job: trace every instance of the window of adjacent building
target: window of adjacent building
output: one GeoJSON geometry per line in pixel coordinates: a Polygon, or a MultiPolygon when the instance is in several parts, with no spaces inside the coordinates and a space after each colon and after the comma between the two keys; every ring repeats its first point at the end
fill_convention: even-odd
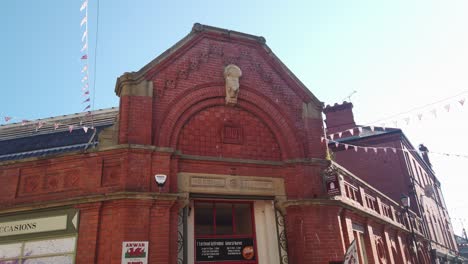
{"type": "Polygon", "coordinates": [[[427,184],[430,185],[428,184],[432,185],[430,181],[427,173],[424,173],[424,178],[426,182],[426,184],[427,184]]]}
{"type": "Polygon", "coordinates": [[[421,184],[424,186],[428,185],[427,184],[426,180],[425,179],[424,173],[422,172],[422,168],[419,166],[418,165],[419,174],[421,178],[421,184]]]}
{"type": "Polygon", "coordinates": [[[59,264],[74,264],[76,244],[76,237],[65,237],[63,238],[55,238],[31,241],[27,241],[4,244],[0,244],[0,264],[14,264],[18,263],[29,264],[38,264],[42,263],[59,264]]]}
{"type": "Polygon", "coordinates": [[[366,250],[365,244],[364,235],[363,233],[358,232],[358,236],[357,234],[359,244],[360,258],[360,263],[367,264],[368,264],[368,260],[366,250]]]}
{"type": "Polygon", "coordinates": [[[358,249],[359,263],[367,264],[368,260],[366,250],[366,246],[364,236],[364,227],[356,223],[353,223],[353,232],[354,238],[356,241],[356,245],[358,249]]]}
{"type": "Polygon", "coordinates": [[[414,168],[415,173],[416,171],[415,176],[416,176],[415,179],[417,176],[417,181],[421,186],[422,184],[422,180],[421,182],[420,174],[418,170],[418,167],[414,159],[412,159],[412,161],[414,168]]]}
{"type": "Polygon", "coordinates": [[[408,165],[409,172],[410,176],[413,176],[414,177],[413,169],[410,161],[409,156],[407,152],[404,152],[404,155],[406,162],[408,165]]]}

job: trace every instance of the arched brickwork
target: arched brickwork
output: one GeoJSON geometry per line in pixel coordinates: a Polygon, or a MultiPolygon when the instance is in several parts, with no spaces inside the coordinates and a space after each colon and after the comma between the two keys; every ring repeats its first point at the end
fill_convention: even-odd
{"type": "MultiPolygon", "coordinates": [[[[195,114],[207,108],[211,107],[224,105],[224,94],[225,92],[224,83],[211,83],[195,87],[189,91],[182,97],[176,98],[173,106],[169,108],[163,116],[164,118],[159,129],[155,136],[154,141],[158,146],[177,148],[177,142],[182,128],[195,114]]],[[[281,111],[267,98],[260,95],[245,85],[241,85],[237,107],[248,112],[262,121],[268,127],[275,137],[282,152],[282,159],[287,159],[303,157],[304,150],[298,142],[300,142],[289,121],[281,111]]]]}
{"type": "Polygon", "coordinates": [[[259,119],[255,116],[241,108],[227,107],[223,105],[218,105],[206,108],[193,115],[185,124],[180,133],[177,143],[177,147],[183,154],[207,156],[226,157],[244,159],[273,160],[281,160],[281,151],[275,137],[270,129],[259,119]]]}

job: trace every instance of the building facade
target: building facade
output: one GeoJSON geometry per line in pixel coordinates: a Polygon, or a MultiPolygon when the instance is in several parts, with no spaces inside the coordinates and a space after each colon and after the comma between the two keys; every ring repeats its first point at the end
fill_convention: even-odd
{"type": "Polygon", "coordinates": [[[463,233],[462,236],[459,236],[455,235],[455,237],[459,251],[461,257],[463,257],[464,262],[462,263],[468,263],[468,238],[467,238],[465,229],[463,229],[463,233]]]}
{"type": "Polygon", "coordinates": [[[54,130],[53,124],[58,122],[79,127],[90,122],[90,115],[82,114],[43,119],[41,128],[12,124],[0,127],[0,263],[18,263],[20,259],[32,263],[198,263],[257,263],[261,264],[310,263],[342,263],[347,248],[353,241],[357,243],[359,263],[430,263],[429,241],[421,224],[408,224],[423,222],[415,207],[406,214],[397,199],[373,186],[366,178],[327,158],[327,146],[323,140],[322,104],[269,49],[263,37],[196,24],[187,36],[137,72],[127,73],[118,78],[115,90],[120,99],[119,108],[92,112],[92,130],[54,130]]]}
{"type": "Polygon", "coordinates": [[[335,144],[330,144],[336,161],[394,200],[398,200],[403,195],[409,197],[412,202],[410,208],[421,218],[421,229],[424,236],[430,243],[428,244],[432,259],[438,263],[444,263],[448,261],[455,261],[458,255],[458,251],[451,222],[441,189],[441,184],[436,176],[429,159],[428,150],[424,145],[420,145],[418,149],[414,148],[408,139],[400,129],[364,126],[355,125],[352,109],[352,103],[346,102],[332,106],[327,106],[324,110],[329,134],[336,134],[342,131],[342,137],[337,137],[335,141],[340,143],[337,148],[335,144]],[[369,147],[368,151],[346,151],[345,144],[350,146],[369,147]],[[355,130],[353,134],[349,133],[351,129],[355,130]],[[377,148],[375,153],[373,148],[377,148]]]}

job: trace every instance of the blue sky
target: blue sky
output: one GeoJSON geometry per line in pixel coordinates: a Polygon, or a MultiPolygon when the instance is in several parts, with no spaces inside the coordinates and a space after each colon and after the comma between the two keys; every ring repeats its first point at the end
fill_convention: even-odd
{"type": "MultiPolygon", "coordinates": [[[[97,0],[89,0],[89,14],[90,78],[96,82],[93,104],[96,109],[118,106],[118,99],[113,92],[116,78],[125,72],[138,70],[189,32],[195,22],[263,36],[275,53],[321,101],[329,104],[338,102],[354,91],[358,92],[352,96],[356,121],[363,124],[468,91],[468,2],[463,0],[443,1],[337,1],[206,1],[100,0],[99,30],[96,75],[94,75],[97,0]]],[[[0,18],[2,38],[0,47],[3,51],[0,72],[2,83],[0,99],[0,116],[13,116],[16,120],[41,118],[83,111],[81,91],[81,35],[83,31],[79,24],[84,14],[79,11],[82,0],[16,0],[2,2],[3,14],[0,18]]],[[[412,120],[409,125],[402,127],[414,145],[425,143],[431,151],[468,154],[468,143],[461,137],[468,128],[466,107],[453,107],[449,113],[440,113],[437,118],[429,118],[426,113],[421,122],[412,120]]],[[[468,159],[432,155],[435,171],[442,182],[451,216],[458,219],[468,219],[468,204],[464,199],[468,182],[464,165],[468,159]]],[[[411,116],[413,120],[417,113],[412,111],[395,119],[411,116]]],[[[428,108],[442,108],[441,104],[432,104],[428,108]]],[[[455,221],[455,230],[460,233],[460,224],[455,221]]],[[[386,119],[387,124],[394,119],[386,119]]]]}

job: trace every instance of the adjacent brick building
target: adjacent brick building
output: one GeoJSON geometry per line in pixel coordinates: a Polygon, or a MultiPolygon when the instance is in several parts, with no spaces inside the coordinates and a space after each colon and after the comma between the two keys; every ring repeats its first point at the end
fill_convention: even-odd
{"type": "MultiPolygon", "coordinates": [[[[323,135],[322,104],[269,49],[264,38],[233,31],[195,24],[190,34],[137,72],[126,73],[117,80],[115,91],[120,100],[119,108],[94,111],[92,115],[80,114],[50,118],[25,124],[12,124],[0,127],[0,263],[16,263],[19,259],[35,263],[119,263],[136,254],[147,258],[148,263],[341,263],[347,248],[353,240],[357,241],[361,260],[370,263],[416,263],[418,257],[421,263],[430,263],[429,244],[422,224],[411,225],[394,195],[380,190],[366,173],[355,172],[327,159],[327,146],[321,139],[323,135]],[[126,249],[123,242],[148,242],[148,248],[126,249]],[[154,175],[167,175],[164,186],[157,186],[154,175]],[[55,123],[65,124],[65,128],[54,130],[55,123]],[[69,124],[81,129],[68,132],[69,124]],[[93,128],[86,132],[80,128],[86,125],[93,128]]],[[[410,215],[413,222],[421,223],[418,208],[411,208],[410,215]]]]}
{"type": "Polygon", "coordinates": [[[425,238],[429,241],[427,250],[431,251],[432,257],[438,264],[456,260],[458,250],[448,212],[441,190],[441,185],[434,172],[429,159],[428,150],[424,145],[420,145],[418,150],[414,147],[400,129],[355,125],[352,109],[354,104],[347,102],[343,103],[325,107],[326,121],[329,134],[337,135],[330,145],[333,151],[335,160],[340,164],[394,200],[398,200],[402,195],[409,196],[411,200],[411,210],[415,212],[422,221],[413,225],[420,225],[425,238]],[[353,146],[360,146],[359,151],[353,151],[353,146]],[[363,151],[362,147],[369,148],[363,151]]]}

